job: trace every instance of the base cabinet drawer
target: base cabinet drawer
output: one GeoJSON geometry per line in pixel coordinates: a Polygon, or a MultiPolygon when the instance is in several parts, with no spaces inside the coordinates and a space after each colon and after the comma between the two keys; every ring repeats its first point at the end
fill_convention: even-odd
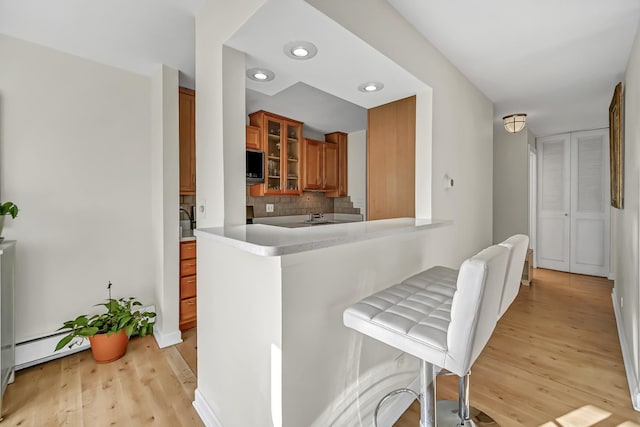
{"type": "Polygon", "coordinates": [[[196,259],[192,259],[188,260],[184,260],[180,262],[180,275],[181,277],[186,276],[195,275],[197,271],[196,264],[196,259]]]}
{"type": "Polygon", "coordinates": [[[180,321],[181,323],[197,319],[196,318],[197,310],[197,305],[195,296],[194,298],[190,298],[183,300],[181,300],[180,305],[180,321]]]}
{"type": "Polygon", "coordinates": [[[180,280],[180,300],[188,298],[195,297],[197,293],[196,290],[197,280],[195,275],[191,276],[183,277],[180,280]]]}
{"type": "Polygon", "coordinates": [[[180,259],[182,260],[196,258],[196,243],[197,242],[194,241],[190,242],[185,242],[181,243],[180,248],[180,259]]]}
{"type": "Polygon", "coordinates": [[[191,241],[187,242],[181,242],[180,247],[180,280],[179,287],[180,303],[179,328],[183,331],[195,327],[197,322],[197,276],[196,241],[191,241]]]}

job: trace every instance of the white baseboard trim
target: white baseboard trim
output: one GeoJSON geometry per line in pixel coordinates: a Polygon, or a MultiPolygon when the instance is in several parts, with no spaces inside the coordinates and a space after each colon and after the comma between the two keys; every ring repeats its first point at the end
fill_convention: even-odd
{"type": "Polygon", "coordinates": [[[192,404],[202,421],[206,427],[223,427],[222,423],[220,422],[211,408],[207,403],[197,388],[195,391],[195,399],[192,404]]]}
{"type": "Polygon", "coordinates": [[[158,329],[157,325],[154,325],[154,338],[159,347],[160,348],[164,348],[183,342],[180,330],[168,333],[164,333],[158,329]]]}
{"type": "Polygon", "coordinates": [[[615,286],[612,293],[612,298],[614,311],[620,343],[623,359],[626,374],[630,393],[631,402],[633,407],[636,411],[640,411],[640,389],[633,365],[633,351],[626,339],[619,302],[620,300],[615,286]]]}

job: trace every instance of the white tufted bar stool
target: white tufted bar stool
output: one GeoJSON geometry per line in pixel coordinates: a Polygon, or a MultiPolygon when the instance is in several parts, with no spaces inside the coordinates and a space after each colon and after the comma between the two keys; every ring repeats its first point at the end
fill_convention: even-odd
{"type": "Polygon", "coordinates": [[[421,427],[433,427],[437,426],[435,383],[436,367],[445,369],[461,377],[466,374],[488,341],[495,327],[498,316],[509,255],[509,248],[495,244],[462,263],[455,284],[419,280],[414,277],[361,300],[344,311],[343,320],[345,325],[368,336],[421,359],[421,382],[419,399],[421,406],[421,427]]]}
{"type": "MultiPolygon", "coordinates": [[[[522,272],[529,243],[529,236],[517,234],[498,244],[509,249],[509,257],[503,287],[498,315],[498,320],[501,318],[516,298],[520,288],[522,272]]],[[[461,424],[467,423],[471,425],[471,411],[469,397],[470,371],[463,376],[459,378],[459,402],[440,402],[441,409],[446,409],[449,414],[456,412],[461,424]]],[[[415,275],[407,279],[402,283],[434,283],[455,288],[458,275],[458,270],[440,266],[436,266],[415,275]]],[[[483,414],[485,420],[490,419],[489,415],[483,414]]],[[[482,413],[475,408],[474,412],[482,413]]]]}

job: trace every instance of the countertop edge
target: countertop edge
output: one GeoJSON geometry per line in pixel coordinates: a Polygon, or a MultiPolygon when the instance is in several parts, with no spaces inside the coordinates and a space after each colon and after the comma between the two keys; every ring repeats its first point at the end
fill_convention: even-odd
{"type": "Polygon", "coordinates": [[[381,230],[367,233],[355,234],[350,234],[305,242],[298,242],[290,244],[274,245],[265,245],[239,240],[235,238],[216,234],[213,230],[222,230],[227,227],[221,227],[206,229],[196,229],[194,235],[198,238],[203,238],[213,240],[245,251],[260,256],[280,256],[341,245],[386,237],[403,234],[413,233],[441,227],[453,224],[453,220],[427,219],[419,218],[417,220],[432,221],[426,224],[403,225],[396,228],[381,230]]]}

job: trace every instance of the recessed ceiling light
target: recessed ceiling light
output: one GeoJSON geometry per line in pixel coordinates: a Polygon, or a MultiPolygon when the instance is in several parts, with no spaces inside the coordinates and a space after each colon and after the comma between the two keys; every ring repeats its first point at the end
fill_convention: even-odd
{"type": "Polygon", "coordinates": [[[379,82],[369,82],[359,85],[358,88],[359,90],[366,93],[378,92],[384,88],[384,84],[379,82]]]}
{"type": "Polygon", "coordinates": [[[275,74],[271,71],[267,69],[261,68],[252,68],[247,70],[246,74],[248,78],[254,81],[263,82],[267,82],[272,80],[275,78],[275,74]]]}
{"type": "Polygon", "coordinates": [[[293,59],[301,60],[305,60],[313,58],[317,53],[317,47],[312,43],[305,41],[296,41],[285,44],[283,49],[284,53],[289,57],[293,59]]]}

